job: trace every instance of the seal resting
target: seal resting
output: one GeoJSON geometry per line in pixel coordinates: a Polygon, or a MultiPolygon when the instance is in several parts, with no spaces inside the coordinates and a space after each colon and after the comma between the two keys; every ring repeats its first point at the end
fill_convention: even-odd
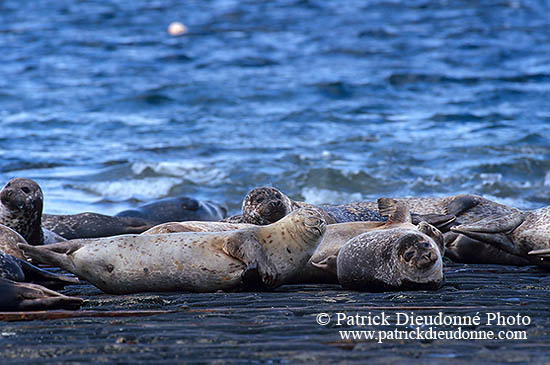
{"type": "Polygon", "coordinates": [[[0,277],[14,281],[21,282],[28,282],[41,285],[53,289],[60,289],[67,285],[79,284],[81,282],[75,277],[56,274],[39,268],[31,264],[26,261],[10,255],[4,252],[0,252],[0,277]]]}
{"type": "Polygon", "coordinates": [[[35,284],[17,282],[2,278],[0,278],[0,293],[3,293],[0,297],[0,311],[29,311],[51,309],[78,309],[83,304],[83,300],[79,298],[67,296],[46,288],[42,286],[35,284]]]}
{"type": "Polygon", "coordinates": [[[129,217],[142,219],[153,224],[158,224],[175,221],[219,221],[226,217],[227,209],[213,202],[194,199],[186,196],[179,196],[177,197],[167,198],[144,204],[133,209],[125,210],[114,215],[118,217],[129,217]]]}
{"type": "Polygon", "coordinates": [[[413,224],[407,205],[402,202],[397,202],[392,199],[386,198],[379,198],[378,203],[379,209],[384,212],[392,211],[386,222],[354,222],[334,224],[328,226],[327,231],[322,241],[308,262],[304,270],[298,273],[297,277],[302,276],[301,280],[306,280],[306,282],[321,282],[327,275],[318,273],[318,270],[331,274],[335,281],[337,277],[337,257],[341,248],[352,239],[364,233],[379,230],[396,229],[396,228],[413,230],[417,230],[429,236],[437,245],[442,255],[445,250],[443,236],[439,230],[426,222],[420,222],[418,226],[413,224]]]}
{"type": "Polygon", "coordinates": [[[522,211],[516,210],[510,213],[498,213],[492,216],[487,217],[474,223],[458,225],[452,228],[452,231],[465,235],[472,239],[486,243],[519,258],[523,259],[546,268],[550,268],[550,264],[547,256],[550,252],[550,206],[530,211],[522,211]]]}
{"type": "Polygon", "coordinates": [[[171,222],[165,223],[155,226],[148,230],[142,233],[142,235],[159,234],[186,232],[214,232],[229,231],[252,227],[255,225],[250,224],[238,223],[216,222],[189,221],[187,222],[171,222]]]}
{"type": "Polygon", "coordinates": [[[429,236],[415,229],[399,228],[392,228],[364,233],[352,239],[340,249],[337,259],[337,270],[338,280],[344,289],[371,291],[431,289],[438,289],[444,282],[442,256],[438,246],[429,236]]]}
{"type": "Polygon", "coordinates": [[[23,178],[13,178],[5,185],[0,192],[0,224],[4,225],[12,229],[21,235],[28,244],[35,245],[54,243],[64,240],[63,238],[50,231],[43,229],[41,224],[43,205],[43,194],[39,185],[34,180],[23,178]]]}
{"type": "Polygon", "coordinates": [[[184,196],[173,198],[168,198],[145,204],[134,209],[122,211],[113,216],[90,212],[68,215],[51,215],[45,214],[42,220],[43,226],[67,239],[107,237],[126,234],[139,234],[157,225],[165,222],[194,220],[201,221],[218,221],[225,217],[225,209],[214,203],[207,201],[201,201],[184,196]]]}
{"type": "Polygon", "coordinates": [[[325,232],[326,224],[321,214],[315,209],[305,208],[294,212],[278,222],[267,226],[246,228],[234,231],[218,232],[189,232],[149,235],[126,235],[108,238],[72,240],[58,244],[38,247],[23,244],[19,245],[27,255],[38,261],[61,267],[77,276],[90,282],[105,292],[117,294],[157,291],[182,291],[205,292],[239,289],[260,278],[262,286],[273,288],[283,284],[299,270],[310,258],[325,232]]]}

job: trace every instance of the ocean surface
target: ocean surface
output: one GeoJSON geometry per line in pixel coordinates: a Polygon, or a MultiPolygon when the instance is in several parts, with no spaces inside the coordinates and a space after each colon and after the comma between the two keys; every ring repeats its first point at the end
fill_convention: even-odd
{"type": "Polygon", "coordinates": [[[388,196],[439,196],[470,192],[526,209],[550,205],[550,1],[262,1],[5,1],[0,4],[0,184],[15,176],[36,179],[44,189],[46,213],[115,212],[140,203],[181,194],[225,204],[234,214],[249,188],[264,185],[277,186],[292,197],[314,203],[342,203],[388,196]],[[179,37],[169,36],[167,26],[175,20],[186,24],[189,33],[179,37]]]}

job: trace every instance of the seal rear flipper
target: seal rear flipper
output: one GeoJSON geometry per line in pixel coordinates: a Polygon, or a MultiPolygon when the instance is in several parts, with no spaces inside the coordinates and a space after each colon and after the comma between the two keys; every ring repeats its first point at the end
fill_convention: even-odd
{"type": "Polygon", "coordinates": [[[411,213],[412,221],[413,225],[417,225],[421,222],[425,222],[435,227],[441,231],[448,231],[449,227],[456,219],[456,215],[444,214],[421,214],[411,213]]]}
{"type": "Polygon", "coordinates": [[[228,255],[239,260],[247,266],[255,262],[263,283],[266,288],[273,288],[280,285],[280,276],[272,262],[268,258],[261,244],[253,237],[250,234],[241,232],[236,232],[226,237],[222,246],[222,250],[228,255]]]}
{"type": "Polygon", "coordinates": [[[322,270],[328,272],[332,274],[337,275],[337,260],[338,252],[334,254],[327,257],[320,261],[316,262],[310,261],[312,266],[313,266],[322,270]]]}
{"type": "Polygon", "coordinates": [[[19,302],[18,309],[23,310],[58,309],[79,309],[84,301],[80,298],[67,296],[46,288],[39,285],[26,283],[16,283],[15,293],[19,302]]]}
{"type": "Polygon", "coordinates": [[[408,206],[405,202],[401,201],[397,201],[393,199],[389,198],[379,198],[377,201],[380,215],[384,216],[388,216],[387,225],[394,224],[407,223],[411,223],[412,221],[408,206]]]}
{"type": "Polygon", "coordinates": [[[41,285],[51,289],[59,289],[64,287],[67,285],[73,285],[80,284],[80,280],[74,276],[62,275],[53,273],[39,268],[23,260],[18,260],[25,275],[25,281],[41,285]]]}
{"type": "Polygon", "coordinates": [[[74,274],[76,270],[70,254],[76,251],[84,245],[80,240],[74,240],[55,244],[43,246],[33,246],[25,244],[18,244],[18,247],[24,251],[25,255],[38,262],[60,267],[74,274]]]}
{"type": "Polygon", "coordinates": [[[461,195],[452,200],[444,210],[446,214],[454,215],[457,216],[472,208],[476,206],[481,202],[481,198],[475,195],[465,194],[466,195],[461,195]]]}

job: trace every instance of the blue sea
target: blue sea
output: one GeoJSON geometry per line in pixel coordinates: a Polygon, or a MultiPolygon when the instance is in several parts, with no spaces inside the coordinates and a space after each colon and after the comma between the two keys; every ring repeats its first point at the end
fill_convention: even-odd
{"type": "Polygon", "coordinates": [[[342,203],[388,196],[438,196],[473,193],[528,210],[550,204],[550,1],[503,1],[297,1],[121,1],[26,1],[4,0],[0,3],[0,186],[15,176],[36,179],[44,190],[46,213],[74,213],[89,211],[111,214],[143,202],[183,194],[222,203],[235,213],[248,189],[261,185],[274,185],[294,198],[313,203],[342,203]],[[189,32],[177,37],[168,34],[168,24],[177,21],[185,24],[189,32]]]}

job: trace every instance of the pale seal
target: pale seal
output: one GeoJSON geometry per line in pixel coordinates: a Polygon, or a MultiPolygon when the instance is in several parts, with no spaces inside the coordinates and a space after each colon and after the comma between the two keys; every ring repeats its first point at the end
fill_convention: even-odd
{"type": "Polygon", "coordinates": [[[68,241],[63,243],[39,247],[19,245],[28,256],[38,261],[61,267],[77,276],[90,282],[105,292],[119,294],[152,291],[184,291],[205,292],[240,289],[249,279],[249,273],[257,271],[264,287],[273,288],[283,284],[303,266],[311,256],[318,245],[326,229],[326,224],[318,210],[308,208],[297,210],[278,222],[267,226],[247,228],[235,231],[217,232],[190,232],[150,235],[125,235],[116,237],[68,241]]]}
{"type": "Polygon", "coordinates": [[[19,282],[27,282],[41,285],[53,289],[63,288],[64,286],[78,284],[81,282],[75,277],[56,274],[39,268],[23,260],[8,254],[4,252],[0,252],[0,277],[19,282]]]}
{"type": "Polygon", "coordinates": [[[83,300],[79,298],[67,296],[46,288],[42,286],[35,284],[17,282],[2,278],[0,278],[0,305],[0,311],[29,311],[51,309],[78,309],[83,304],[83,300]]]}
{"type": "Polygon", "coordinates": [[[173,233],[184,232],[214,232],[229,231],[252,227],[255,225],[249,224],[238,224],[223,222],[214,222],[192,221],[186,222],[171,222],[165,223],[155,226],[140,234],[144,235],[173,233]]]}
{"type": "Polygon", "coordinates": [[[21,235],[27,243],[34,245],[47,244],[62,241],[63,238],[42,228],[41,223],[43,204],[43,194],[39,185],[34,180],[23,178],[14,178],[5,185],[0,192],[0,223],[12,229],[21,235]]]}
{"type": "Polygon", "coordinates": [[[492,216],[487,217],[474,223],[458,225],[452,228],[453,232],[461,233],[475,240],[489,244],[513,256],[520,258],[547,268],[550,268],[547,256],[550,251],[550,206],[530,211],[521,211],[517,210],[508,214],[498,213],[492,216]]]}
{"type": "Polygon", "coordinates": [[[438,289],[444,281],[442,256],[439,248],[432,238],[417,230],[405,228],[392,228],[390,229],[372,231],[359,235],[348,242],[340,249],[337,259],[337,270],[338,280],[344,289],[370,291],[429,289],[438,289]]]}

